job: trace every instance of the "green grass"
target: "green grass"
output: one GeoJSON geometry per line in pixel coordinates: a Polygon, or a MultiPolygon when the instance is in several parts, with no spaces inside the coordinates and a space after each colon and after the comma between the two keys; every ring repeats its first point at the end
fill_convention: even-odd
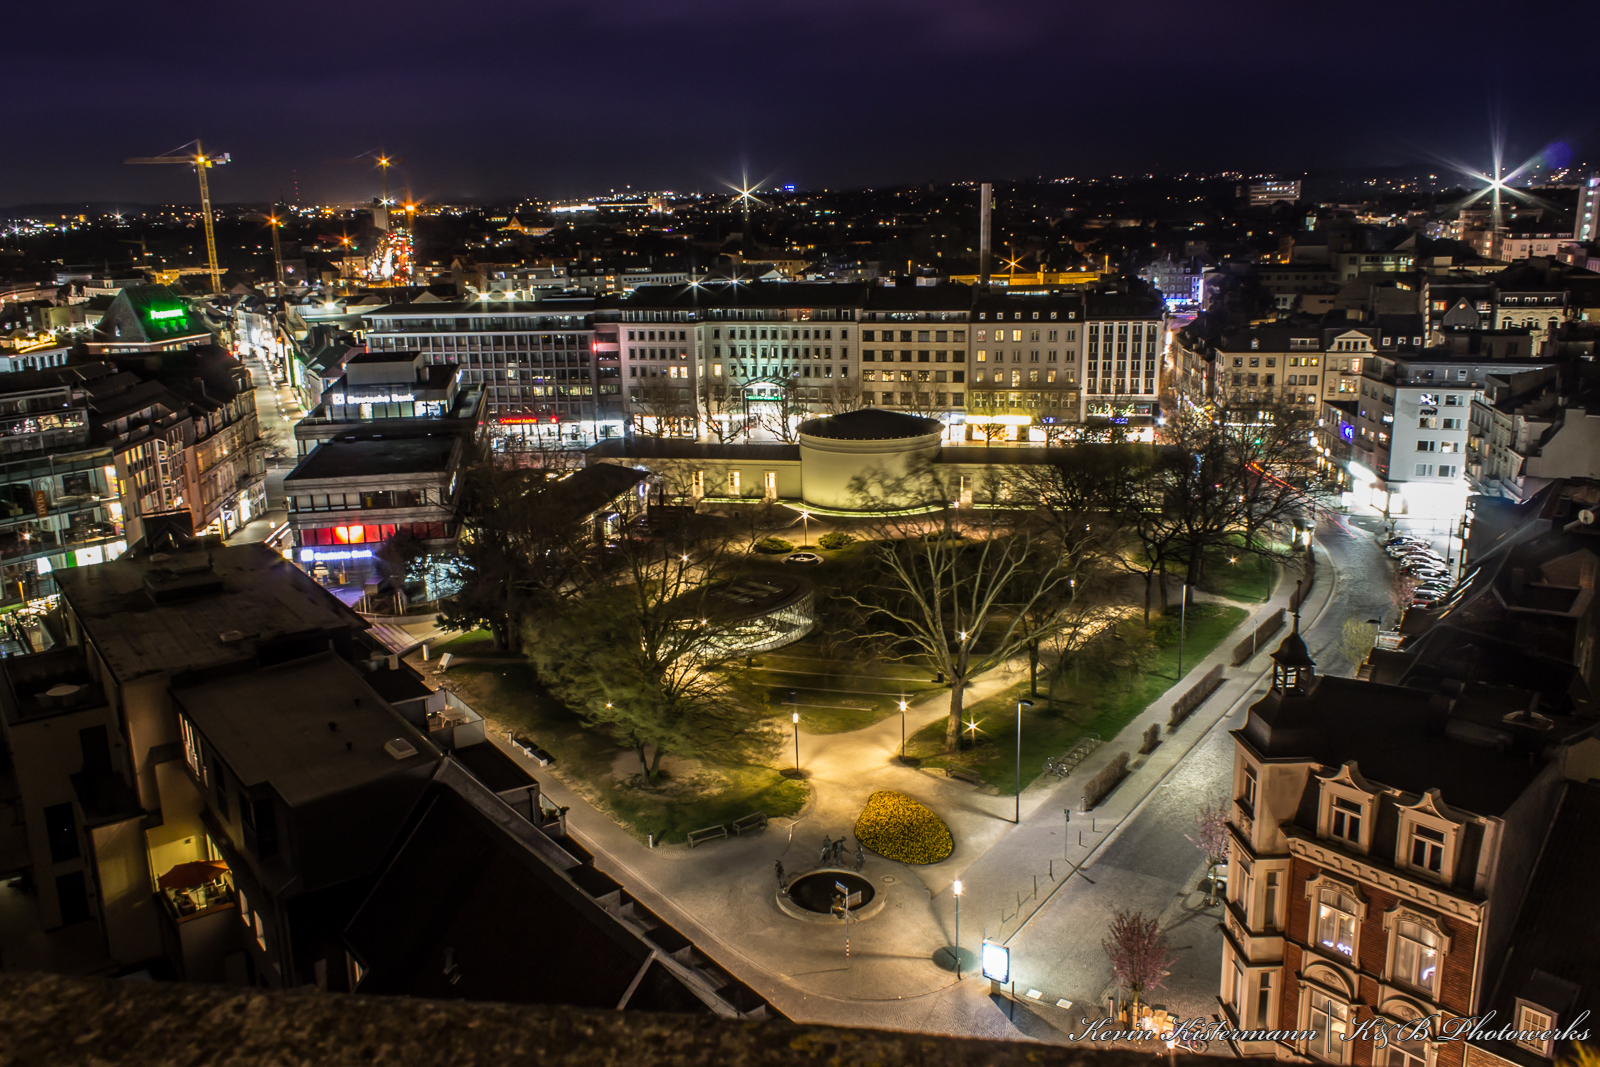
{"type": "Polygon", "coordinates": [[[1268,560],[1227,546],[1213,546],[1206,551],[1204,572],[1198,587],[1203,591],[1238,600],[1267,600],[1278,575],[1278,568],[1268,560]]]}
{"type": "Polygon", "coordinates": [[[775,769],[762,766],[705,764],[700,772],[683,781],[668,776],[655,788],[642,785],[635,760],[627,766],[624,778],[614,773],[621,755],[633,760],[632,750],[616,744],[604,730],[590,728],[542,687],[533,668],[517,654],[494,652],[490,642],[481,651],[485,661],[456,665],[449,672],[461,697],[488,720],[490,728],[503,737],[508,730],[532,737],[557,759],[544,773],[555,772],[560,779],[641,839],[653,833],[659,842],[682,842],[689,831],[724,823],[759,810],[774,818],[796,814],[807,800],[808,786],[782,777],[775,769]]]}
{"type": "MultiPolygon", "coordinates": [[[[1053,700],[1043,679],[1034,708],[1023,711],[1022,782],[1026,785],[1042,773],[1046,759],[1066,753],[1084,734],[1095,734],[1106,743],[1177,681],[1177,620],[1168,618],[1153,626],[1158,647],[1147,671],[1130,679],[1126,672],[1101,667],[1091,654],[1080,672],[1070,667],[1066,677],[1057,680],[1053,700]]],[[[943,754],[946,724],[943,718],[917,732],[908,742],[907,755],[921,758],[924,766],[943,767],[953,763],[967,768],[1003,792],[1015,792],[1016,702],[1029,694],[1026,681],[965,708],[963,721],[978,721],[975,745],[956,754],[943,754]]],[[[1192,604],[1189,609],[1187,638],[1184,644],[1185,677],[1248,616],[1242,608],[1211,604],[1192,604]]]]}
{"type": "Polygon", "coordinates": [[[462,634],[443,644],[431,646],[434,655],[444,652],[450,652],[458,656],[471,653],[486,652],[494,652],[493,638],[491,632],[485,629],[476,629],[462,634]]]}

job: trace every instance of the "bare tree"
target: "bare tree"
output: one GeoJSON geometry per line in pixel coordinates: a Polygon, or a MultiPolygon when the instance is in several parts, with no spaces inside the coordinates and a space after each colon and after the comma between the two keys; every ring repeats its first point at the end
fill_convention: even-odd
{"type": "Polygon", "coordinates": [[[1140,911],[1117,910],[1102,946],[1111,963],[1117,983],[1132,996],[1135,1018],[1142,995],[1159,987],[1169,974],[1174,957],[1156,919],[1146,919],[1140,911]]]}
{"type": "Polygon", "coordinates": [[[885,513],[915,502],[942,505],[931,514],[885,519],[877,532],[876,565],[859,593],[845,597],[888,628],[884,637],[924,659],[949,680],[951,691],[945,748],[958,747],[965,688],[976,677],[1026,651],[1036,641],[1060,625],[1071,603],[1058,595],[1071,575],[1060,565],[1038,565],[1041,554],[1059,562],[1059,548],[1048,538],[994,508],[981,509],[973,521],[957,525],[958,510],[949,506],[949,489],[929,467],[896,478],[857,478],[857,491],[865,509],[885,513]]]}
{"type": "Polygon", "coordinates": [[[775,394],[761,400],[758,418],[760,425],[780,441],[791,444],[798,439],[798,425],[807,411],[806,402],[799,396],[798,387],[792,382],[784,382],[775,394]]]}
{"type": "Polygon", "coordinates": [[[723,382],[702,378],[697,387],[700,417],[708,432],[720,442],[726,442],[744,435],[748,431],[745,406],[741,390],[737,387],[723,382]]]}
{"type": "Polygon", "coordinates": [[[659,437],[692,436],[695,432],[697,410],[695,400],[687,383],[674,385],[670,379],[651,379],[639,383],[633,389],[630,402],[635,433],[642,436],[659,437]]]}
{"type": "Polygon", "coordinates": [[[864,406],[863,394],[858,381],[854,379],[841,378],[828,381],[818,389],[817,413],[825,415],[834,415],[858,409],[864,406]]]}
{"type": "Polygon", "coordinates": [[[1229,860],[1231,838],[1228,829],[1226,803],[1221,801],[1211,801],[1199,808],[1196,814],[1196,834],[1189,838],[1206,857],[1207,867],[1205,879],[1207,886],[1206,906],[1215,904],[1215,869],[1229,860]]]}

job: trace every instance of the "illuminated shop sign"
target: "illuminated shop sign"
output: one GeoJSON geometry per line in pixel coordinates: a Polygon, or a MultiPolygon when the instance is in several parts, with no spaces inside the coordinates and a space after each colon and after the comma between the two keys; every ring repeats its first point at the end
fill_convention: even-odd
{"type": "Polygon", "coordinates": [[[147,318],[152,321],[157,321],[177,319],[183,318],[185,314],[185,308],[160,309],[152,309],[147,312],[147,318]]]}
{"type": "Polygon", "coordinates": [[[372,549],[324,549],[304,547],[300,549],[302,562],[336,561],[372,558],[372,549]]]}

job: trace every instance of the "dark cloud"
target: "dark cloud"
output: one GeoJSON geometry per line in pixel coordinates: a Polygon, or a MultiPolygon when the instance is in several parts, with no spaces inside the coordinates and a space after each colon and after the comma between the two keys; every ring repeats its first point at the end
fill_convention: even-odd
{"type": "MultiPolygon", "coordinates": [[[[1453,157],[1484,161],[1491,109],[1499,112],[1513,151],[1529,154],[1560,138],[1584,157],[1591,133],[1588,104],[1547,49],[1498,48],[1497,25],[1513,30],[1514,9],[1480,0],[1316,3],[1028,0],[720,0],[500,1],[341,0],[303,4],[205,4],[174,0],[23,5],[7,14],[12,56],[8,164],[0,173],[0,202],[93,198],[164,199],[188,194],[178,169],[122,167],[123,156],[161,152],[199,135],[236,159],[216,180],[218,198],[357,198],[376,187],[369,173],[325,163],[383,144],[404,159],[403,178],[422,196],[564,195],[612,186],[710,188],[742,172],[815,186],[1179,169],[1305,169],[1453,157]]],[[[1539,10],[1543,32],[1580,29],[1579,0],[1554,0],[1539,10]]]]}

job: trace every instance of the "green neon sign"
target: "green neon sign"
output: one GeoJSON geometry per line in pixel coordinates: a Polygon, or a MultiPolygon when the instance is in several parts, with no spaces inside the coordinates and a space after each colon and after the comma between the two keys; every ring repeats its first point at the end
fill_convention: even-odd
{"type": "Polygon", "coordinates": [[[175,319],[179,319],[184,317],[186,313],[186,309],[182,308],[172,308],[174,309],[156,310],[153,309],[147,312],[147,318],[153,321],[175,319]]]}

